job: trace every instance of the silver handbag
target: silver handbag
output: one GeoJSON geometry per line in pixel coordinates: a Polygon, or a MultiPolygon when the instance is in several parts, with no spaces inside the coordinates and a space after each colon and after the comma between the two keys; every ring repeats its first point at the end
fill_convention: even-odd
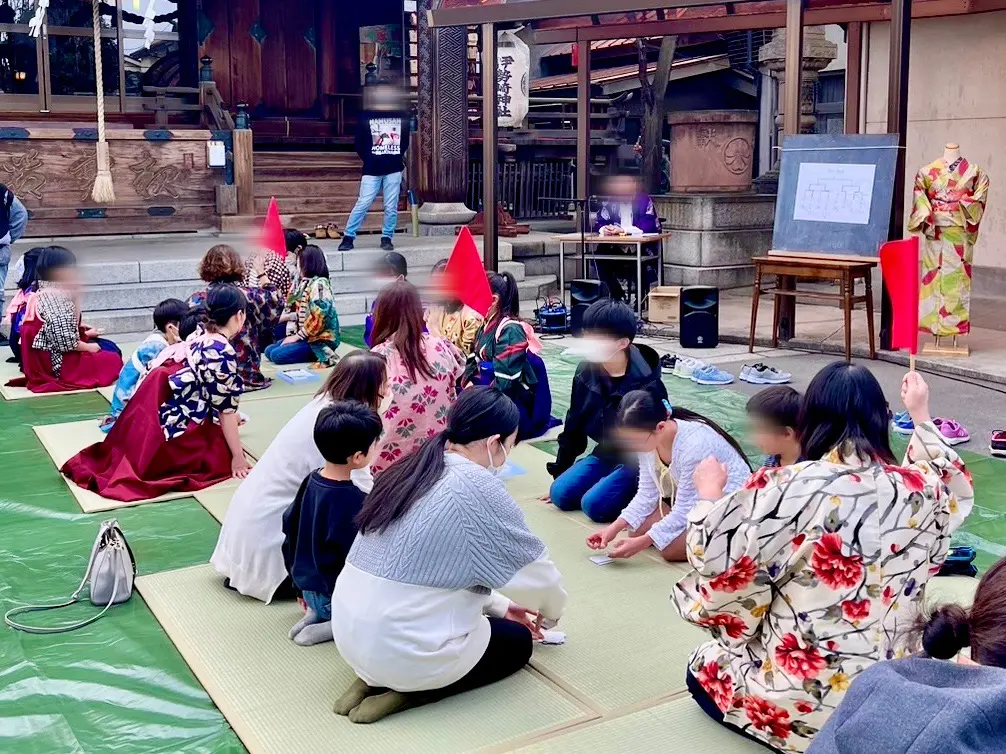
{"type": "Polygon", "coordinates": [[[54,634],[75,630],[94,622],[103,616],[112,605],[127,602],[132,595],[136,569],[134,557],[117,520],[111,519],[102,523],[94,543],[84,576],[79,586],[67,601],[56,605],[26,605],[9,610],[4,617],[5,623],[13,629],[38,634],[54,634]],[[79,622],[59,626],[41,627],[26,625],[12,620],[13,616],[25,613],[43,611],[67,607],[77,602],[86,585],[89,585],[89,597],[93,605],[104,608],[98,614],[79,622]]]}

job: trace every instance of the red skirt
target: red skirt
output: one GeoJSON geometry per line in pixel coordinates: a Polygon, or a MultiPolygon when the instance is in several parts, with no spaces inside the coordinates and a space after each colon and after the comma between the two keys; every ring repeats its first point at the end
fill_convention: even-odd
{"type": "Polygon", "coordinates": [[[87,447],[63,465],[61,472],[79,486],[97,493],[103,497],[126,502],[145,500],[176,492],[194,492],[231,478],[231,454],[220,426],[212,421],[191,425],[181,436],[166,440],[159,419],[159,407],[173,395],[167,379],[183,366],[176,361],[154,369],[145,378],[104,440],[87,447]]]}
{"type": "Polygon", "coordinates": [[[35,337],[44,324],[38,319],[23,322],[21,333],[24,377],[12,379],[6,385],[13,387],[26,387],[34,393],[51,393],[105,387],[116,383],[123,363],[121,357],[114,352],[103,350],[97,353],[75,351],[64,353],[59,377],[55,376],[49,352],[31,347],[35,337]]]}

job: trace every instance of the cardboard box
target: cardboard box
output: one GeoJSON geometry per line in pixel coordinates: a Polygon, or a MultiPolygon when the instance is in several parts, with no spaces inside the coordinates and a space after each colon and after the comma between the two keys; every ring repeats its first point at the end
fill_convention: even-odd
{"type": "Polygon", "coordinates": [[[648,319],[650,323],[667,324],[680,324],[680,305],[682,286],[656,286],[650,289],[649,298],[648,319]]]}

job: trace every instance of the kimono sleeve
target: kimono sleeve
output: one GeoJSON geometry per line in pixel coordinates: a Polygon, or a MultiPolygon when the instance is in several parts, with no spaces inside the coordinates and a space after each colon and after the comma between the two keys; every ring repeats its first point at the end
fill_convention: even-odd
{"type": "Polygon", "coordinates": [[[987,173],[979,171],[974,190],[970,194],[961,198],[960,207],[968,232],[974,234],[973,242],[977,241],[978,228],[984,213],[989,187],[989,179],[987,173]]]}
{"type": "Polygon", "coordinates": [[[221,414],[232,413],[237,411],[238,406],[243,387],[238,371],[237,355],[230,347],[219,350],[214,350],[211,360],[211,370],[215,378],[205,386],[213,409],[221,414]]]}
{"type": "Polygon", "coordinates": [[[921,170],[916,174],[913,192],[913,207],[907,226],[909,232],[916,233],[920,232],[931,238],[935,229],[935,220],[932,206],[928,197],[929,179],[925,170],[921,170]]]}
{"type": "Polygon", "coordinates": [[[263,329],[271,329],[276,325],[283,311],[285,301],[281,290],[270,284],[264,287],[249,288],[245,289],[249,309],[248,318],[263,329]]]}
{"type": "Polygon", "coordinates": [[[519,323],[514,322],[503,327],[502,331],[498,333],[493,361],[494,371],[494,385],[504,392],[521,381],[527,361],[528,339],[519,323]]]}
{"type": "Polygon", "coordinates": [[[747,486],[715,502],[699,501],[689,514],[687,534],[687,558],[694,570],[676,584],[672,596],[675,606],[686,621],[710,631],[722,645],[740,647],[760,632],[762,622],[772,602],[771,579],[767,571],[762,569],[759,545],[762,541],[757,510],[773,510],[781,502],[783,495],[779,485],[770,482],[761,489],[749,482],[747,486]]]}
{"type": "Polygon", "coordinates": [[[80,340],[79,315],[71,298],[59,290],[39,297],[39,313],[43,320],[46,339],[51,348],[60,353],[67,353],[75,350],[80,340]]]}

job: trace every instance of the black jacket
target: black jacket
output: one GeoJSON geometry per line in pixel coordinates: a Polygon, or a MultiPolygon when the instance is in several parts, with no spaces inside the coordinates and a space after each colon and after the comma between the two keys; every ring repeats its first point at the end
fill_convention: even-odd
{"type": "Polygon", "coordinates": [[[614,380],[598,366],[583,361],[578,367],[573,380],[570,405],[563,430],[558,439],[559,448],[555,462],[547,465],[552,476],[556,477],[570,467],[586,448],[588,437],[598,443],[592,454],[601,458],[616,459],[621,455],[612,438],[615,427],[617,413],[622,397],[630,391],[641,389],[649,390],[660,399],[666,399],[667,393],[662,381],[658,353],[647,345],[631,345],[629,351],[629,363],[627,372],[623,377],[614,380]]]}
{"type": "Polygon", "coordinates": [[[382,176],[400,172],[404,169],[404,157],[409,145],[409,131],[410,119],[407,113],[371,111],[360,112],[355,140],[355,148],[363,163],[362,175],[382,176]]]}

